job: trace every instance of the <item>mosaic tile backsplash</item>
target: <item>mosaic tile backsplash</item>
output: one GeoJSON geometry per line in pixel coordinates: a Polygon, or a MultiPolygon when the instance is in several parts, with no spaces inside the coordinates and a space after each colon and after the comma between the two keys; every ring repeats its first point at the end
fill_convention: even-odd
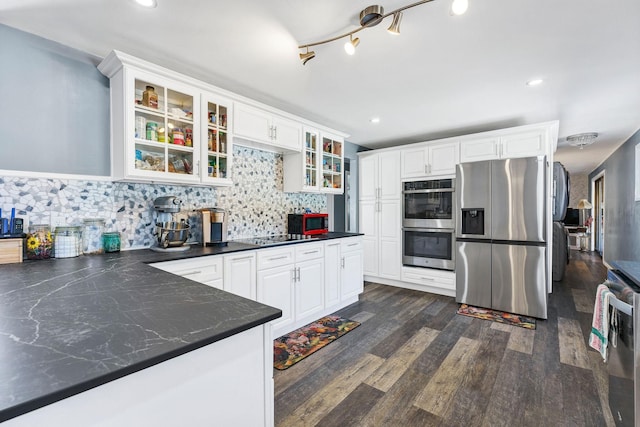
{"type": "Polygon", "coordinates": [[[287,213],[302,212],[306,207],[314,212],[326,212],[326,195],[283,192],[283,155],[242,147],[235,145],[232,172],[234,185],[230,187],[195,187],[176,185],[129,183],[98,181],[9,177],[0,177],[0,207],[5,212],[15,206],[17,215],[28,219],[29,224],[72,225],[81,225],[84,218],[105,218],[107,231],[120,231],[123,249],[154,246],[156,241],[154,234],[157,215],[152,203],[158,196],[176,196],[182,200],[182,213],[176,214],[177,219],[186,218],[191,226],[190,242],[201,242],[198,208],[215,207],[226,209],[229,214],[228,225],[229,239],[282,234],[286,233],[287,213]]]}

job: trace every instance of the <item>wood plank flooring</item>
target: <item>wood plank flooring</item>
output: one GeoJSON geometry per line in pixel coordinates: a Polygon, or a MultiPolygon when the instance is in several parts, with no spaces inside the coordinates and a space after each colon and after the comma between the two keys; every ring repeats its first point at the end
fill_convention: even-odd
{"type": "Polygon", "coordinates": [[[403,426],[614,426],[607,400],[608,380],[606,369],[598,353],[587,347],[596,286],[606,278],[606,270],[597,254],[572,251],[564,281],[554,283],[554,290],[549,299],[548,320],[538,320],[534,331],[508,325],[456,315],[458,306],[452,298],[370,283],[365,283],[365,291],[358,302],[337,313],[343,316],[361,322],[361,326],[285,371],[274,371],[276,426],[403,426]]]}

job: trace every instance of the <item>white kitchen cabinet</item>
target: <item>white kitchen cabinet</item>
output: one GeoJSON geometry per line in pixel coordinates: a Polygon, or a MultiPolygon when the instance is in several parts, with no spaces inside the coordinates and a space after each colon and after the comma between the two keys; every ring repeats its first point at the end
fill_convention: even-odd
{"type": "Polygon", "coordinates": [[[231,110],[232,101],[208,92],[201,95],[201,109],[203,115],[200,138],[203,142],[201,152],[202,163],[201,172],[201,179],[203,183],[208,183],[212,185],[232,185],[232,179],[231,175],[233,156],[232,141],[229,124],[232,123],[231,110]]]}
{"type": "Polygon", "coordinates": [[[345,300],[356,297],[363,292],[364,283],[363,272],[363,246],[360,238],[348,238],[341,241],[341,299],[345,300]]]}
{"type": "Polygon", "coordinates": [[[325,254],[325,272],[324,276],[325,282],[324,291],[325,307],[327,308],[335,306],[339,304],[341,299],[340,285],[342,269],[341,254],[341,239],[336,239],[325,242],[324,252],[325,254]]]}
{"type": "Polygon", "coordinates": [[[224,290],[237,295],[253,300],[257,300],[257,287],[256,254],[254,250],[249,252],[241,252],[224,256],[224,290]]]}
{"type": "Polygon", "coordinates": [[[458,162],[459,154],[459,143],[457,142],[435,143],[428,143],[416,147],[406,148],[401,151],[401,175],[402,179],[411,178],[420,178],[425,177],[455,174],[455,169],[458,162]]]}
{"type": "Polygon", "coordinates": [[[409,267],[402,267],[402,281],[424,286],[426,291],[432,291],[440,289],[454,296],[456,283],[455,278],[455,272],[427,268],[409,267]]]}
{"type": "Polygon", "coordinates": [[[298,323],[304,319],[315,320],[314,316],[322,312],[324,305],[324,248],[322,244],[306,245],[299,245],[296,249],[296,278],[294,282],[295,308],[295,319],[298,323]]]}
{"type": "Polygon", "coordinates": [[[546,139],[546,134],[544,129],[535,129],[522,132],[466,140],[461,142],[460,147],[460,162],[469,162],[498,159],[527,157],[538,156],[547,154],[546,139]]]}
{"type": "Polygon", "coordinates": [[[362,243],[364,250],[364,274],[369,276],[396,279],[400,279],[401,255],[401,191],[400,168],[400,155],[398,151],[385,151],[374,154],[361,154],[360,159],[360,189],[359,230],[363,234],[362,243]]]}
{"type": "Polygon", "coordinates": [[[344,185],[343,167],[344,163],[344,142],[342,137],[317,130],[306,126],[303,133],[304,145],[302,152],[285,154],[284,159],[284,192],[317,192],[337,194],[342,194],[344,185]]]}
{"type": "Polygon", "coordinates": [[[301,151],[302,133],[302,127],[301,123],[295,121],[275,114],[269,111],[239,102],[234,102],[234,135],[238,137],[264,144],[284,151],[301,151]]]}
{"type": "Polygon", "coordinates": [[[293,288],[295,271],[292,264],[264,270],[259,270],[257,274],[257,301],[277,308],[282,311],[282,317],[271,322],[274,339],[286,332],[295,329],[293,326],[294,320],[294,293],[293,288]]]}
{"type": "Polygon", "coordinates": [[[208,256],[196,258],[186,259],[156,263],[150,264],[151,266],[186,278],[219,289],[223,289],[223,258],[219,256],[208,256]]]}

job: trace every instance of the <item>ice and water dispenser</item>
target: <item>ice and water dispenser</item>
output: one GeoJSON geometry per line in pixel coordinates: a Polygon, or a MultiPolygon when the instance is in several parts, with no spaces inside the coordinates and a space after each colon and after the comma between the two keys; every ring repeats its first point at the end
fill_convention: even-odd
{"type": "Polygon", "coordinates": [[[462,217],[461,220],[461,235],[478,235],[483,236],[485,233],[485,212],[484,208],[465,208],[461,210],[462,217]]]}

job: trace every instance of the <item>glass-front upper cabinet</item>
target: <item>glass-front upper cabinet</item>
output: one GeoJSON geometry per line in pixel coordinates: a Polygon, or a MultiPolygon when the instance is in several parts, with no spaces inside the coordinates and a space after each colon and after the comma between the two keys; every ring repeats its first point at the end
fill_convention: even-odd
{"type": "Polygon", "coordinates": [[[318,150],[319,136],[317,131],[305,129],[304,134],[304,154],[305,158],[304,165],[304,186],[313,189],[318,189],[319,172],[319,154],[318,150]]]}
{"type": "Polygon", "coordinates": [[[231,170],[233,154],[232,151],[232,139],[229,135],[231,120],[231,101],[211,94],[203,94],[202,99],[202,111],[205,116],[202,122],[202,139],[206,144],[203,143],[202,158],[206,164],[203,165],[202,176],[203,182],[208,182],[219,185],[231,185],[231,170]]]}
{"type": "Polygon", "coordinates": [[[344,180],[343,173],[343,139],[338,137],[327,134],[322,134],[322,176],[321,191],[332,193],[342,193],[344,180]]]}
{"type": "MultiPolygon", "coordinates": [[[[189,88],[173,88],[170,83],[150,76],[133,77],[133,105],[134,125],[130,132],[134,143],[129,150],[133,150],[133,162],[128,164],[129,175],[162,179],[170,176],[169,181],[199,181],[198,163],[201,154],[196,149],[199,139],[198,135],[194,135],[195,124],[194,117],[198,115],[197,94],[189,88]]],[[[129,152],[127,158],[131,158],[129,152]]]]}

